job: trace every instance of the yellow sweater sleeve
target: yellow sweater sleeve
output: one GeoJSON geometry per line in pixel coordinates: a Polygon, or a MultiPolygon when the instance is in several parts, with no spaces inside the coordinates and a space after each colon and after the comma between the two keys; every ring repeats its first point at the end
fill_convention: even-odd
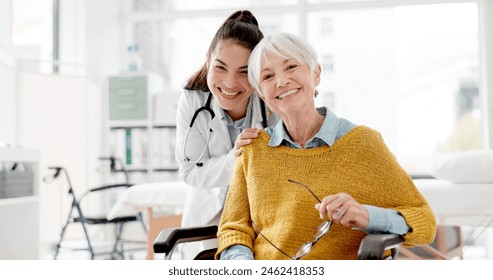
{"type": "Polygon", "coordinates": [[[381,137],[380,133],[374,131],[368,135],[373,138],[371,142],[375,147],[374,162],[380,162],[380,169],[384,170],[387,175],[385,178],[385,184],[380,185],[391,193],[391,197],[388,198],[388,202],[396,201],[401,206],[391,207],[402,215],[410,228],[410,232],[405,235],[405,246],[414,246],[431,243],[434,239],[436,230],[436,222],[434,214],[431,208],[426,200],[415,186],[411,178],[400,165],[394,156],[389,150],[381,137]]]}
{"type": "Polygon", "coordinates": [[[250,210],[247,189],[247,185],[243,166],[244,158],[240,155],[237,159],[235,165],[234,175],[230,184],[220,224],[220,229],[218,233],[218,250],[216,254],[216,259],[219,259],[221,253],[230,246],[237,245],[243,245],[249,247],[253,252],[253,241],[255,234],[250,221],[250,210]]]}

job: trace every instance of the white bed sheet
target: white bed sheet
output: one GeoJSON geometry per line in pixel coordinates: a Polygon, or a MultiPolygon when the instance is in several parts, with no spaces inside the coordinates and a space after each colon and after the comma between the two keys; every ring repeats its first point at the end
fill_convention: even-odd
{"type": "Polygon", "coordinates": [[[462,183],[458,184],[443,180],[435,179],[415,179],[414,182],[416,186],[427,200],[437,219],[438,224],[445,225],[451,225],[460,226],[464,225],[471,226],[493,226],[493,184],[489,183],[462,183]]]}
{"type": "Polygon", "coordinates": [[[135,215],[139,212],[151,207],[154,212],[159,214],[176,215],[182,214],[184,206],[187,191],[189,187],[187,184],[181,181],[169,181],[171,182],[148,183],[135,185],[127,189],[119,198],[108,214],[107,219],[113,219],[119,217],[135,215]]]}

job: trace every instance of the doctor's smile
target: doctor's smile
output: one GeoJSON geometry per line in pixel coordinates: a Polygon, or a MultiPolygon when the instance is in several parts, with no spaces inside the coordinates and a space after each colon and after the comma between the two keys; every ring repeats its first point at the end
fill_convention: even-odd
{"type": "Polygon", "coordinates": [[[240,91],[227,91],[221,88],[217,88],[225,95],[230,96],[236,96],[238,94],[243,93],[240,91]]]}
{"type": "Polygon", "coordinates": [[[225,96],[225,98],[234,98],[237,96],[241,94],[248,93],[248,90],[246,90],[242,88],[237,88],[233,89],[226,87],[217,87],[217,89],[221,94],[225,96]]]}

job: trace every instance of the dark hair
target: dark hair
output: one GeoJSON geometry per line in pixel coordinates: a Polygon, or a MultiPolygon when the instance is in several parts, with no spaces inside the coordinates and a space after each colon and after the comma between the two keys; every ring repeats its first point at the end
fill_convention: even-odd
{"type": "Polygon", "coordinates": [[[240,45],[252,51],[254,48],[260,41],[263,37],[263,33],[260,31],[257,20],[251,12],[247,10],[241,10],[234,13],[227,18],[216,33],[208,49],[206,61],[200,70],[190,77],[186,82],[184,88],[191,90],[201,90],[208,93],[210,91],[207,84],[207,63],[211,54],[216,48],[217,44],[221,41],[231,39],[240,45]]]}

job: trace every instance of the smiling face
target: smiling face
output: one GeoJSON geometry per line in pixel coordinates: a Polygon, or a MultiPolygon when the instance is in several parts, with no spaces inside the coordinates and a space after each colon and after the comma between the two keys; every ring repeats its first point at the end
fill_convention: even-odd
{"type": "Polygon", "coordinates": [[[221,107],[235,120],[239,119],[245,116],[249,98],[253,91],[253,89],[248,81],[247,72],[248,59],[250,54],[250,50],[238,44],[232,40],[226,40],[219,42],[214,52],[212,52],[208,64],[207,84],[210,90],[221,107]]]}
{"type": "Polygon", "coordinates": [[[300,62],[292,58],[288,58],[273,54],[268,52],[260,65],[260,89],[261,95],[271,110],[279,114],[284,118],[288,116],[296,115],[313,108],[314,104],[314,100],[315,88],[320,84],[320,67],[316,67],[313,73],[307,63],[300,62]]]}

